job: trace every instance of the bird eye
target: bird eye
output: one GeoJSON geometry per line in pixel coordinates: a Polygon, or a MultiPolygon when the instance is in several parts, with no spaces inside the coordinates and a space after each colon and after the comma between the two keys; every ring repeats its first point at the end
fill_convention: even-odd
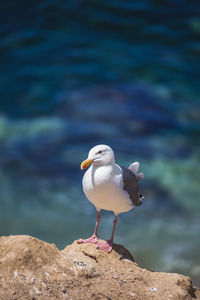
{"type": "Polygon", "coordinates": [[[102,154],[102,153],[101,149],[98,153],[98,154],[102,154]]]}

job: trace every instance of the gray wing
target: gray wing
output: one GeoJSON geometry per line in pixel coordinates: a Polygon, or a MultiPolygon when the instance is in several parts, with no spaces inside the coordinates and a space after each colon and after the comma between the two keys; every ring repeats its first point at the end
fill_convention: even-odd
{"type": "Polygon", "coordinates": [[[142,204],[142,200],[143,196],[139,193],[139,187],[136,175],[131,171],[125,167],[124,166],[120,166],[122,171],[122,177],[123,179],[124,187],[123,187],[126,192],[128,192],[130,198],[134,206],[138,206],[142,204]]]}

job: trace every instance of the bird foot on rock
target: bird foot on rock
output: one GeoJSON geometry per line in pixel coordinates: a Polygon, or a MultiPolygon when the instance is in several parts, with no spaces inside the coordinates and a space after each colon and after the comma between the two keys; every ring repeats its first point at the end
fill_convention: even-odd
{"type": "Polygon", "coordinates": [[[112,240],[109,240],[105,241],[99,241],[97,244],[97,249],[100,249],[106,251],[108,253],[110,253],[111,252],[113,248],[113,244],[112,240]]]}
{"type": "Polygon", "coordinates": [[[98,240],[96,235],[93,235],[93,236],[87,239],[81,239],[77,241],[78,244],[89,243],[94,244],[98,243],[98,240]]]}

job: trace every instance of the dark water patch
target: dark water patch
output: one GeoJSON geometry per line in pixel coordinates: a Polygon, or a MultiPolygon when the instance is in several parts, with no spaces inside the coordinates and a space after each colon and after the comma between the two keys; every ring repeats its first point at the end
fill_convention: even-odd
{"type": "Polygon", "coordinates": [[[46,114],[52,113],[57,107],[56,93],[64,87],[78,89],[82,86],[90,86],[96,84],[115,84],[131,82],[140,79],[145,79],[154,83],[165,84],[168,88],[179,96],[182,100],[187,101],[189,95],[193,100],[198,99],[199,87],[197,80],[199,73],[199,15],[200,7],[198,3],[175,3],[164,1],[160,4],[153,1],[137,1],[132,4],[128,1],[118,2],[107,2],[87,1],[83,3],[77,1],[57,2],[44,0],[43,3],[30,1],[28,6],[25,2],[10,1],[2,4],[1,14],[1,38],[0,43],[2,76],[1,77],[1,106],[4,111],[11,116],[35,116],[39,113],[46,114]],[[12,82],[12,89],[8,88],[12,82]]]}

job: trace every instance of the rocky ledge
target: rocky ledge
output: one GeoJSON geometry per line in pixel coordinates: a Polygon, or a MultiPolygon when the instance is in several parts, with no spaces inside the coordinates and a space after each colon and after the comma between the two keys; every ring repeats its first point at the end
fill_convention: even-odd
{"type": "Polygon", "coordinates": [[[64,250],[59,251],[56,246],[29,236],[4,236],[0,238],[0,299],[12,300],[17,299],[77,299],[81,300],[90,299],[143,299],[157,299],[161,300],[172,299],[200,299],[200,291],[193,286],[190,278],[182,275],[169,273],[157,272],[152,272],[141,268],[135,263],[131,254],[122,245],[115,245],[113,251],[109,254],[97,249],[95,245],[89,244],[78,245],[76,241],[71,245],[67,246],[64,250]]]}

